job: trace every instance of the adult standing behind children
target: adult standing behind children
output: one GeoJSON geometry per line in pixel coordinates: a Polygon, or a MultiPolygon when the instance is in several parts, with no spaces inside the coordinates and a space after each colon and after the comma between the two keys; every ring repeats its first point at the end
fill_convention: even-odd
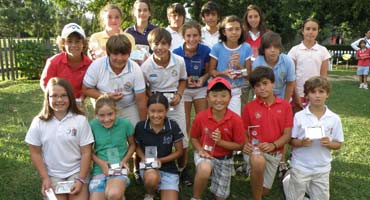
{"type": "Polygon", "coordinates": [[[91,63],[91,61],[84,53],[87,48],[87,42],[84,30],[78,24],[74,23],[70,23],[65,25],[61,33],[61,36],[57,38],[58,47],[62,52],[55,55],[47,60],[40,79],[40,85],[43,91],[45,91],[47,84],[51,78],[58,77],[66,79],[72,86],[74,95],[77,99],[77,101],[83,102],[84,96],[81,89],[82,85],[83,78],[88,68],[91,63]]]}
{"type": "Polygon", "coordinates": [[[116,101],[119,110],[117,116],[129,119],[134,126],[138,121],[146,119],[146,106],[147,100],[145,90],[145,81],[141,70],[137,63],[129,59],[131,51],[131,44],[128,38],[124,35],[114,35],[109,38],[107,42],[107,56],[105,56],[95,60],[90,66],[84,78],[82,89],[85,95],[96,99],[102,95],[107,94],[116,101]]]}
{"type": "Polygon", "coordinates": [[[370,48],[370,29],[367,29],[369,30],[365,33],[365,37],[361,38],[360,38],[357,40],[351,43],[351,47],[355,50],[356,50],[356,51],[360,49],[359,45],[361,40],[364,40],[366,44],[366,48],[370,48]]]}
{"type": "Polygon", "coordinates": [[[89,56],[93,61],[97,58],[105,56],[107,54],[106,49],[106,45],[107,41],[111,36],[120,34],[124,34],[129,40],[131,44],[131,48],[135,50],[135,40],[133,36],[128,33],[124,33],[121,26],[122,22],[122,10],[116,5],[108,4],[102,8],[100,12],[100,23],[104,29],[103,31],[92,34],[89,41],[89,56]]]}
{"type": "Polygon", "coordinates": [[[296,88],[294,92],[293,99],[294,111],[298,111],[304,108],[307,103],[304,97],[303,88],[305,81],[314,76],[319,76],[326,77],[329,63],[329,60],[331,56],[326,47],[319,44],[316,40],[320,29],[319,22],[313,18],[309,18],[304,21],[302,28],[303,40],[299,45],[292,47],[288,54],[292,58],[295,65],[296,71],[296,88]]]}
{"type": "Polygon", "coordinates": [[[293,118],[291,106],[288,102],[275,96],[273,92],[275,77],[272,69],[268,67],[257,67],[250,75],[250,82],[256,95],[256,99],[248,103],[244,108],[242,116],[244,123],[244,127],[248,136],[248,142],[244,145],[243,152],[244,153],[249,155],[249,161],[251,168],[250,173],[252,193],[254,200],[261,200],[263,196],[267,195],[272,187],[277,169],[282,156],[282,151],[285,144],[290,140],[291,134],[291,129],[293,125],[293,118]]]}
{"type": "Polygon", "coordinates": [[[202,44],[207,45],[211,50],[213,46],[214,45],[219,42],[219,29],[218,25],[220,18],[220,13],[219,6],[213,1],[209,1],[203,5],[201,9],[201,16],[202,20],[205,25],[201,30],[202,32],[202,44]]]}
{"type": "Polygon", "coordinates": [[[166,28],[166,29],[171,35],[172,40],[171,43],[170,50],[172,50],[182,45],[184,41],[180,31],[181,26],[184,24],[185,20],[186,13],[185,9],[183,5],[179,3],[172,3],[167,9],[167,17],[169,24],[166,28]]]}
{"type": "Polygon", "coordinates": [[[77,107],[72,88],[68,81],[64,79],[54,77],[49,80],[44,93],[44,100],[43,107],[39,115],[34,118],[27,133],[25,140],[29,145],[30,155],[31,160],[42,180],[41,189],[42,194],[46,199],[45,192],[50,189],[55,190],[59,182],[68,181],[74,182],[70,193],[55,195],[59,199],[77,199],[88,200],[88,193],[87,180],[91,161],[91,144],[95,142],[87,119],[77,107]]]}

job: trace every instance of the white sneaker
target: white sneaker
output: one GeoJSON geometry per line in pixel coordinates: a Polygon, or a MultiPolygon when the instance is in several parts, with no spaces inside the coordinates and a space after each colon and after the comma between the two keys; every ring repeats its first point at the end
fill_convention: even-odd
{"type": "Polygon", "coordinates": [[[149,194],[145,194],[144,199],[145,200],[154,200],[154,195],[149,194]]]}
{"type": "Polygon", "coordinates": [[[364,84],[362,82],[359,87],[360,89],[364,87],[364,84]]]}
{"type": "Polygon", "coordinates": [[[362,88],[367,90],[368,89],[368,85],[366,84],[365,84],[362,86],[364,87],[362,88]]]}

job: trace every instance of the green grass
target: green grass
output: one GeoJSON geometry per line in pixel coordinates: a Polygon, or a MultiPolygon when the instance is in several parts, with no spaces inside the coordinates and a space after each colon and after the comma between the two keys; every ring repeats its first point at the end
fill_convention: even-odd
{"type": "MultiPolygon", "coordinates": [[[[354,71],[336,71],[330,73],[330,79],[333,89],[328,101],[328,105],[330,109],[339,114],[342,120],[345,137],[345,141],[341,149],[333,152],[332,170],[330,179],[331,183],[330,191],[331,199],[341,199],[345,200],[350,199],[370,199],[369,184],[370,186],[370,122],[370,92],[362,89],[358,89],[358,85],[357,78],[354,71]]],[[[17,80],[19,81],[6,81],[0,82],[0,187],[0,199],[41,199],[40,190],[40,180],[36,171],[31,164],[29,157],[28,147],[24,140],[25,135],[33,117],[40,111],[42,104],[42,93],[37,81],[17,80]]],[[[249,179],[242,174],[238,174],[232,178],[231,195],[229,199],[251,199],[251,192],[249,179]]],[[[126,194],[128,200],[142,199],[144,192],[143,187],[131,184],[126,194]]],[[[282,199],[282,194],[277,178],[270,195],[267,199],[276,200],[282,199]]],[[[191,195],[191,188],[182,185],[180,195],[181,199],[190,199],[191,195]]],[[[204,194],[203,199],[212,199],[211,193],[207,190],[204,194]]],[[[192,170],[194,170],[193,161],[189,159],[192,170]]],[[[240,159],[237,159],[236,165],[240,165],[240,159]]]]}

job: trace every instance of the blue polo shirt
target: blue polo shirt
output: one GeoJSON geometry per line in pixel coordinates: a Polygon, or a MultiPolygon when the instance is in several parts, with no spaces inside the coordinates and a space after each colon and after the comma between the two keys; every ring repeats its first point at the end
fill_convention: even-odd
{"type": "MultiPolygon", "coordinates": [[[[186,65],[186,69],[188,76],[202,76],[206,73],[205,64],[209,62],[210,58],[209,54],[210,54],[211,49],[207,46],[202,44],[198,44],[198,48],[197,49],[196,54],[191,57],[189,57],[185,55],[184,45],[181,46],[173,50],[173,54],[174,53],[184,58],[185,63],[186,65]]],[[[204,82],[203,87],[208,85],[207,81],[204,82]]]]}
{"type": "Polygon", "coordinates": [[[135,44],[147,45],[149,46],[147,38],[150,31],[158,27],[154,25],[149,23],[147,27],[146,28],[143,33],[138,32],[136,29],[136,24],[126,29],[125,32],[130,33],[135,39],[135,44]]]}
{"type": "MultiPolygon", "coordinates": [[[[272,67],[275,77],[275,85],[273,91],[275,95],[283,99],[285,98],[285,94],[286,86],[287,82],[290,82],[295,80],[296,79],[295,74],[295,67],[293,62],[291,58],[285,54],[281,53],[279,56],[278,61],[276,65],[272,67]]],[[[253,63],[252,66],[252,70],[259,66],[268,66],[264,57],[265,56],[259,55],[253,63]]]]}

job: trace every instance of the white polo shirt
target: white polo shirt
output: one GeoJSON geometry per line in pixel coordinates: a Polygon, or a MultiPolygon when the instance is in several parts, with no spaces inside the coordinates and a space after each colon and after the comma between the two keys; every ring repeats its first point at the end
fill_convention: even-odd
{"type": "MultiPolygon", "coordinates": [[[[320,126],[324,127],[325,136],[329,137],[331,141],[343,142],[344,140],[342,125],[339,116],[331,111],[326,107],[325,113],[319,120],[309,109],[309,105],[305,109],[295,114],[294,119],[294,124],[292,130],[292,138],[303,139],[305,135],[305,127],[320,126]]],[[[305,147],[293,148],[292,152],[292,156],[291,163],[292,167],[296,168],[304,172],[311,173],[324,173],[330,171],[332,158],[330,151],[328,148],[321,146],[320,141],[318,140],[313,140],[313,144],[309,147],[305,147]]]]}
{"type": "Polygon", "coordinates": [[[330,58],[331,56],[326,47],[322,46],[317,43],[310,49],[305,46],[302,41],[302,43],[295,46],[289,51],[288,56],[290,56],[294,62],[296,66],[296,81],[297,87],[300,97],[304,97],[303,86],[306,80],[314,76],[320,76],[320,71],[322,62],[330,58]]]}
{"type": "Polygon", "coordinates": [[[170,49],[171,51],[177,48],[182,45],[183,45],[184,41],[183,37],[182,36],[179,32],[174,31],[173,29],[168,26],[167,25],[166,30],[171,34],[172,42],[171,40],[171,45],[170,49]]]}
{"type": "Polygon", "coordinates": [[[201,39],[202,44],[207,45],[211,50],[214,45],[215,44],[219,42],[219,31],[217,31],[214,33],[213,34],[209,32],[206,28],[207,27],[202,27],[201,31],[202,35],[202,41],[201,39]]]}
{"type": "Polygon", "coordinates": [[[144,74],[146,81],[149,83],[151,92],[176,92],[178,88],[179,82],[181,80],[187,80],[187,75],[185,63],[183,57],[176,55],[171,52],[170,55],[170,60],[169,64],[165,68],[156,64],[152,55],[140,66],[144,74]]]}
{"type": "Polygon", "coordinates": [[[80,171],[81,154],[80,147],[93,143],[94,139],[86,116],[69,113],[60,121],[54,117],[48,121],[41,120],[37,117],[34,118],[25,138],[25,142],[32,145],[41,147],[42,151],[43,160],[47,169],[49,176],[60,178],[65,178],[71,176],[71,175],[80,171]]]}
{"type": "Polygon", "coordinates": [[[90,66],[87,71],[83,81],[83,84],[90,88],[95,88],[102,93],[119,92],[123,92],[123,98],[117,102],[117,107],[124,108],[135,104],[135,94],[145,92],[145,80],[142,73],[141,69],[137,63],[129,59],[126,65],[121,73],[117,75],[112,69],[109,62],[109,58],[107,56],[100,58],[96,59],[90,66]]]}

